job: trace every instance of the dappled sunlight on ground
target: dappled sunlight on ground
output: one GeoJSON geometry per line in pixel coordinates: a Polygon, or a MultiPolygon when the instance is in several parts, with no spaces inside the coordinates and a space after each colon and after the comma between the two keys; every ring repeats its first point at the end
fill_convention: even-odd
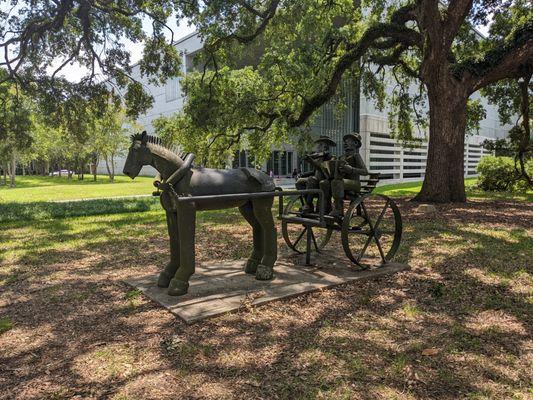
{"type": "MultiPolygon", "coordinates": [[[[436,216],[416,212],[417,205],[400,200],[406,232],[397,260],[410,263],[412,270],[364,283],[352,284],[254,307],[245,306],[238,312],[188,326],[123,283],[124,279],[156,272],[167,262],[167,241],[164,214],[158,211],[7,224],[0,234],[0,319],[7,317],[14,327],[0,334],[0,398],[13,399],[63,398],[168,399],[188,398],[197,399],[341,399],[528,398],[532,357],[531,327],[533,204],[507,201],[477,200],[459,205],[439,205],[436,216]]],[[[235,210],[199,214],[197,260],[244,258],[251,249],[250,228],[235,210]]],[[[329,246],[340,245],[336,235],[329,246]]]]}

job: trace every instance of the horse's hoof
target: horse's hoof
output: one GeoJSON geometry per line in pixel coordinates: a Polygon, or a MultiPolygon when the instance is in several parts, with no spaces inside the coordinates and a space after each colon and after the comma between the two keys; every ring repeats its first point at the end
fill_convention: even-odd
{"type": "Polygon", "coordinates": [[[257,269],[258,265],[258,261],[252,259],[248,259],[245,266],[244,271],[245,273],[250,274],[256,274],[257,269]]]}
{"type": "Polygon", "coordinates": [[[187,294],[189,286],[189,282],[184,282],[175,278],[170,281],[170,284],[168,288],[168,295],[173,296],[179,296],[187,294]]]}
{"type": "Polygon", "coordinates": [[[268,267],[262,264],[257,265],[256,275],[256,279],[259,280],[269,280],[273,279],[274,275],[273,269],[272,267],[268,267]]]}
{"type": "Polygon", "coordinates": [[[158,287],[165,288],[169,287],[172,277],[165,271],[163,270],[159,275],[158,279],[157,284],[158,287]]]}

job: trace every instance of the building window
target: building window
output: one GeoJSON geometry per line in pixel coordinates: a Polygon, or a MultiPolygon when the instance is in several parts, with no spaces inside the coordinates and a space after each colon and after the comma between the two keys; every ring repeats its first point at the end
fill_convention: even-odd
{"type": "Polygon", "coordinates": [[[168,80],[165,86],[165,94],[166,102],[169,102],[177,100],[178,96],[179,88],[179,83],[178,78],[174,78],[169,80],[168,80]]]}

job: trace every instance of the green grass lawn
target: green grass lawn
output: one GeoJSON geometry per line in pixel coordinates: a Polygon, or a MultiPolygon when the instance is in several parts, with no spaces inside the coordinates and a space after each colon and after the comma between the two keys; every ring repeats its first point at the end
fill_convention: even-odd
{"type": "Polygon", "coordinates": [[[137,177],[134,181],[125,176],[116,176],[114,184],[110,182],[108,176],[98,176],[96,182],[92,181],[92,176],[86,175],[84,180],[78,180],[75,175],[70,181],[65,177],[17,176],[15,188],[10,188],[6,186],[0,186],[0,203],[19,202],[53,201],[123,196],[142,195],[151,194],[154,189],[152,183],[154,178],[148,177],[137,177]]]}
{"type": "MultiPolygon", "coordinates": [[[[81,181],[75,177],[71,180],[63,177],[19,176],[17,180],[17,188],[11,188],[4,186],[0,186],[0,203],[17,202],[57,201],[66,200],[89,199],[108,197],[140,195],[151,194],[154,189],[152,185],[153,177],[138,177],[134,180],[124,176],[117,176],[114,183],[110,183],[107,176],[99,176],[95,183],[90,175],[81,181]]],[[[421,189],[422,181],[383,185],[378,187],[375,192],[394,197],[414,197],[421,189]]],[[[477,178],[467,178],[465,182],[468,196],[476,198],[511,198],[521,200],[532,200],[533,191],[526,194],[492,193],[486,193],[476,188],[477,178]]]]}
{"type": "MultiPolygon", "coordinates": [[[[465,178],[465,186],[468,198],[482,198],[524,200],[533,201],[533,191],[530,190],[526,193],[509,193],[489,192],[485,192],[477,188],[477,178],[465,178]]],[[[417,181],[415,182],[409,182],[397,184],[383,185],[376,188],[374,193],[379,193],[394,197],[414,197],[420,190],[422,186],[422,181],[417,181]]]]}
{"type": "MultiPolygon", "coordinates": [[[[123,196],[143,196],[150,195],[154,190],[151,177],[138,177],[134,180],[123,176],[117,176],[115,183],[110,183],[106,176],[99,176],[95,183],[89,175],[83,182],[76,179],[69,180],[65,177],[46,177],[26,176],[17,178],[17,188],[10,188],[0,185],[0,223],[9,221],[26,220],[43,220],[57,218],[146,211],[160,209],[159,200],[152,197],[120,198],[112,198],[123,196]],[[68,201],[84,199],[83,201],[68,201]]],[[[526,194],[492,193],[487,193],[475,188],[476,178],[470,178],[465,181],[469,198],[509,199],[533,201],[533,191],[526,194]]],[[[412,197],[418,193],[421,187],[421,182],[410,182],[406,183],[380,186],[374,191],[393,197],[412,197]]]]}

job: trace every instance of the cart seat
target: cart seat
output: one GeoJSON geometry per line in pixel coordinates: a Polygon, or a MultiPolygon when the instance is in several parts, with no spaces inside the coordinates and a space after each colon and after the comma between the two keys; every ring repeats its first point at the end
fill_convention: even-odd
{"type": "Polygon", "coordinates": [[[380,179],[380,173],[371,173],[365,178],[360,180],[361,184],[361,188],[359,192],[351,191],[345,191],[345,199],[350,201],[354,200],[362,195],[371,193],[376,187],[380,179]]]}

